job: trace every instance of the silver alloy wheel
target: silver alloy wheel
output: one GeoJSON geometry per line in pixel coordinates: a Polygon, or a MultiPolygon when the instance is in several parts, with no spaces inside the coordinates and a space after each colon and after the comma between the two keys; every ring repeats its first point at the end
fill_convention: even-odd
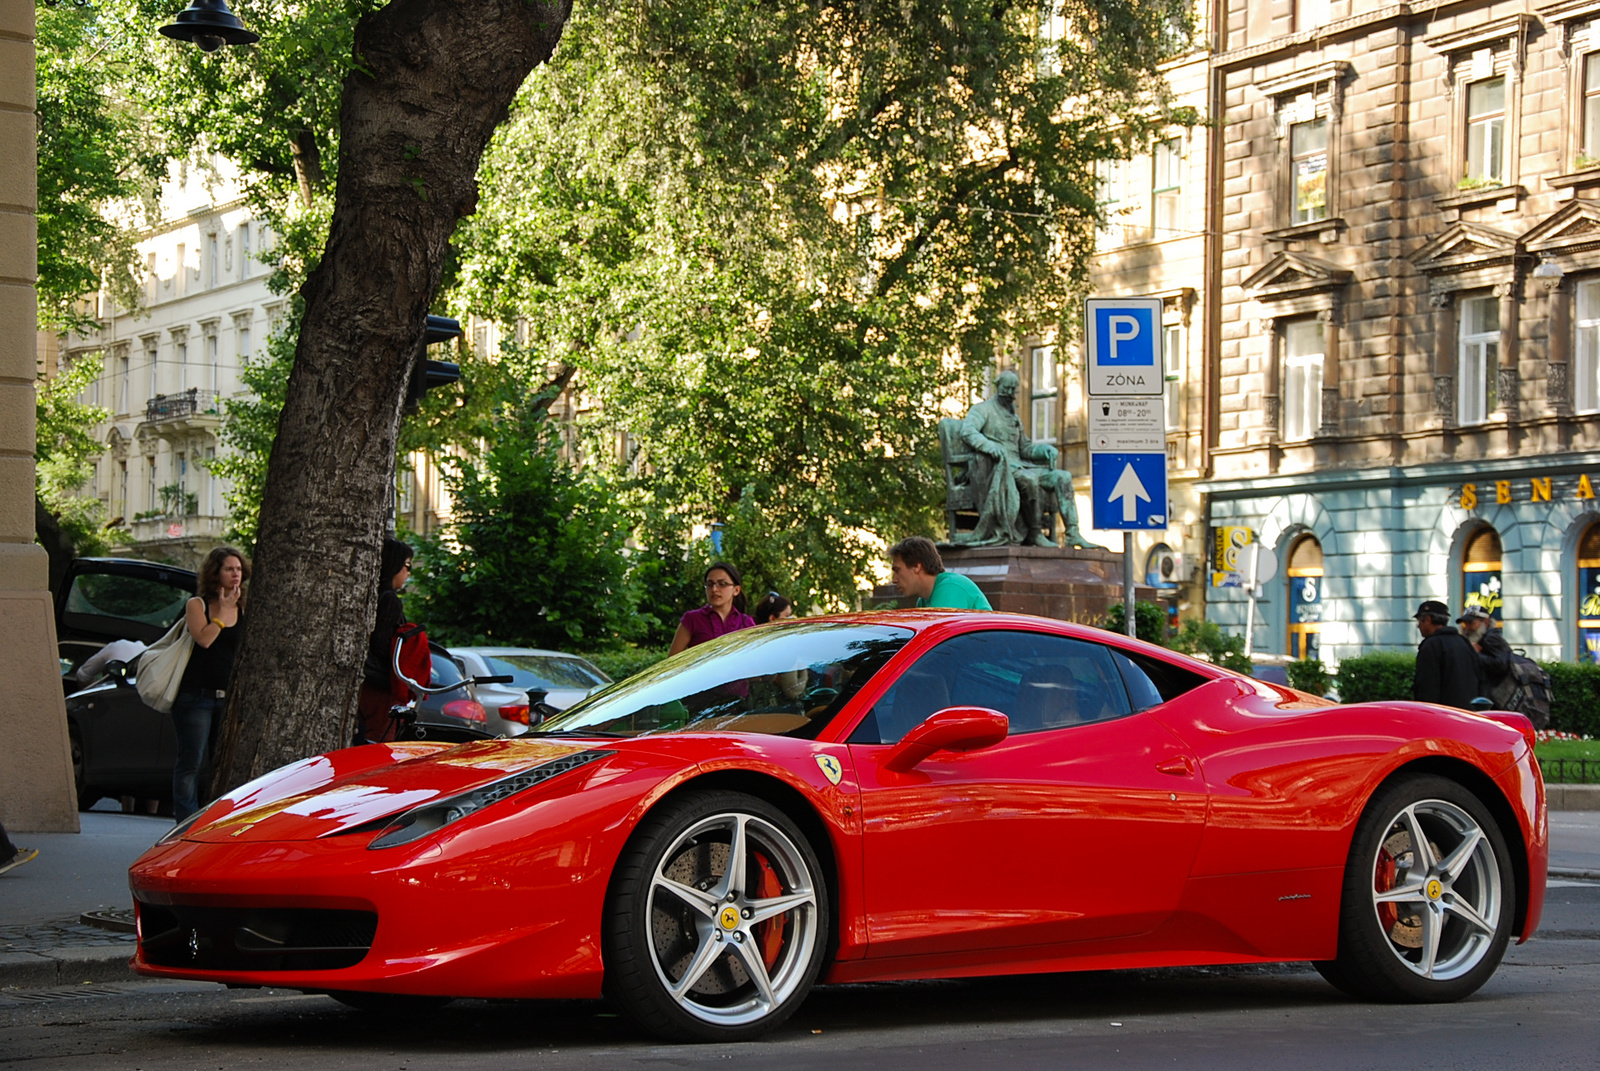
{"type": "Polygon", "coordinates": [[[1422,978],[1444,981],[1461,977],[1476,967],[1493,948],[1504,895],[1499,864],[1490,839],[1473,816],[1457,805],[1441,799],[1423,799],[1407,805],[1393,818],[1381,838],[1372,865],[1372,906],[1391,952],[1405,967],[1422,978]]]}
{"type": "Polygon", "coordinates": [[[653,967],[668,996],[693,1017],[722,1027],[753,1023],[771,1014],[803,985],[819,935],[816,884],[800,848],[780,829],[756,815],[733,812],[714,814],[694,823],[674,842],[651,877],[647,908],[650,930],[648,945],[653,967]]]}

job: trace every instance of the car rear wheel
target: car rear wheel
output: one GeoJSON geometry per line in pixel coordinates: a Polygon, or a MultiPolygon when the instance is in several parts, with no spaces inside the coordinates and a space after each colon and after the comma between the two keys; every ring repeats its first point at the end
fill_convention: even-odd
{"type": "Polygon", "coordinates": [[[1514,888],[1509,851],[1499,827],[1478,798],[1454,781],[1431,775],[1405,778],[1381,790],[1369,805],[1357,829],[1345,874],[1337,959],[1315,965],[1335,986],[1359,998],[1396,1002],[1449,1002],[1468,996],[1484,984],[1497,968],[1509,939],[1514,916],[1514,888]]]}
{"type": "Polygon", "coordinates": [[[85,755],[80,732],[75,725],[69,728],[69,736],[73,773],[79,811],[88,811],[101,797],[98,791],[89,786],[85,779],[85,755]]]}
{"type": "Polygon", "coordinates": [[[740,793],[719,791],[694,794],[666,805],[643,821],[620,858],[608,899],[604,937],[607,993],[623,1012],[648,1031],[677,1040],[734,1041],[756,1037],[785,1021],[803,1001],[821,969],[829,930],[827,889],[823,872],[807,839],[784,813],[763,801],[740,793]]]}

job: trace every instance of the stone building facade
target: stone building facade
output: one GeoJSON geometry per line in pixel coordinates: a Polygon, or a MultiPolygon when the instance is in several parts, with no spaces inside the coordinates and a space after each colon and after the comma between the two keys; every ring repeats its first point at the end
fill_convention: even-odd
{"type": "MultiPolygon", "coordinates": [[[[1422,599],[1482,604],[1501,619],[1507,640],[1538,658],[1592,658],[1600,638],[1600,341],[1600,0],[1389,5],[1350,0],[1216,0],[1211,109],[1221,138],[1208,226],[1220,239],[1209,397],[1210,474],[1202,483],[1214,549],[1253,535],[1290,567],[1265,588],[1257,648],[1329,658],[1416,643],[1411,614],[1422,599]]],[[[1210,587],[1207,616],[1231,626],[1243,623],[1246,599],[1239,588],[1210,587]]]]}

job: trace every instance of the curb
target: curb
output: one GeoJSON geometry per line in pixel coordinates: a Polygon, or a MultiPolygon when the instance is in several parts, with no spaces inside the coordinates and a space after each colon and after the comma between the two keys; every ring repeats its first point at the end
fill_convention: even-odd
{"type": "Polygon", "coordinates": [[[31,988],[78,984],[90,982],[125,981],[135,978],[130,966],[133,950],[128,941],[115,944],[97,945],[53,949],[47,952],[16,952],[0,953],[0,987],[26,987],[31,988]]]}
{"type": "Polygon", "coordinates": [[[1579,869],[1551,868],[1547,870],[1547,877],[1573,880],[1600,881],[1600,871],[1579,869]]]}
{"type": "Polygon", "coordinates": [[[1600,811],[1600,784],[1571,784],[1546,782],[1546,803],[1548,811],[1600,811]]]}

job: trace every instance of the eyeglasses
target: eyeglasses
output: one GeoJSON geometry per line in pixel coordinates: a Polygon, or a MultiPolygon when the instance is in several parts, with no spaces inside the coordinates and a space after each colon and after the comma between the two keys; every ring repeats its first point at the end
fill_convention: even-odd
{"type": "Polygon", "coordinates": [[[718,589],[735,587],[736,585],[730,581],[722,580],[705,580],[705,587],[708,589],[718,589]]]}

